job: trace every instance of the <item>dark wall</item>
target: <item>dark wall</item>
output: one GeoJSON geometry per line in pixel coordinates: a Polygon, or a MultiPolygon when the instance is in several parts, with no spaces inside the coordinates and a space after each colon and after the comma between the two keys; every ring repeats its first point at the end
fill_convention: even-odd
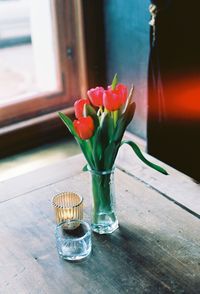
{"type": "Polygon", "coordinates": [[[117,72],[121,82],[128,84],[130,87],[133,82],[135,86],[136,114],[129,128],[132,131],[141,137],[146,138],[146,123],[147,101],[147,73],[149,50],[149,14],[148,7],[150,3],[149,1],[133,0],[104,0],[105,34],[105,39],[106,71],[108,83],[112,80],[113,75],[117,72]]]}

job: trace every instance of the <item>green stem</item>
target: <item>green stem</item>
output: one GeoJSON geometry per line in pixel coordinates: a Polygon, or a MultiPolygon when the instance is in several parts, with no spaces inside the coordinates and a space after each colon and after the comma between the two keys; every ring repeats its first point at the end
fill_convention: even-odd
{"type": "Polygon", "coordinates": [[[119,114],[118,110],[117,110],[113,112],[113,115],[114,127],[116,127],[118,118],[118,112],[119,114]]]}
{"type": "Polygon", "coordinates": [[[97,168],[96,163],[94,159],[94,157],[93,148],[90,140],[87,140],[87,145],[91,155],[93,161],[95,166],[95,168],[97,168]]]}

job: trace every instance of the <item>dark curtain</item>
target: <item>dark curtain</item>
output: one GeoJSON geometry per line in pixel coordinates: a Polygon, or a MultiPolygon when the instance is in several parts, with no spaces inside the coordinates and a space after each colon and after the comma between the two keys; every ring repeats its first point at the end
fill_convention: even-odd
{"type": "Polygon", "coordinates": [[[149,153],[179,170],[200,181],[200,5],[199,0],[193,0],[189,1],[183,0],[159,0],[153,2],[150,8],[152,16],[150,36],[151,48],[149,61],[148,84],[148,121],[147,128],[148,150],[149,153]]]}

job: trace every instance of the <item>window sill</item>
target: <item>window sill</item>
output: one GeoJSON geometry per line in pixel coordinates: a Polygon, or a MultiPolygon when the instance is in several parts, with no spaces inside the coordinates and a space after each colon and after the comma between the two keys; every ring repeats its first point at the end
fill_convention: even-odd
{"type": "MultiPolygon", "coordinates": [[[[63,124],[58,116],[57,111],[49,114],[44,115],[21,122],[0,128],[0,137],[1,145],[0,154],[0,158],[15,154],[22,151],[38,146],[45,143],[52,142],[56,140],[65,136],[67,129],[63,124]]],[[[65,109],[59,110],[66,114],[73,119],[74,113],[73,107],[65,109]]]]}

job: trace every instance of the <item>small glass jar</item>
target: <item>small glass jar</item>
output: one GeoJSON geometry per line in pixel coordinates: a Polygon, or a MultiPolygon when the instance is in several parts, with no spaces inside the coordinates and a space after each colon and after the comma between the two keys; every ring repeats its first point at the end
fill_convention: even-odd
{"type": "Polygon", "coordinates": [[[77,261],[85,259],[90,253],[92,248],[91,243],[91,230],[89,224],[83,221],[79,220],[68,220],[61,223],[56,226],[55,234],[56,238],[56,244],[59,256],[64,259],[71,261],[77,261]],[[77,226],[76,225],[78,221],[79,222],[79,226],[72,230],[73,229],[67,229],[73,227],[77,226]]]}

